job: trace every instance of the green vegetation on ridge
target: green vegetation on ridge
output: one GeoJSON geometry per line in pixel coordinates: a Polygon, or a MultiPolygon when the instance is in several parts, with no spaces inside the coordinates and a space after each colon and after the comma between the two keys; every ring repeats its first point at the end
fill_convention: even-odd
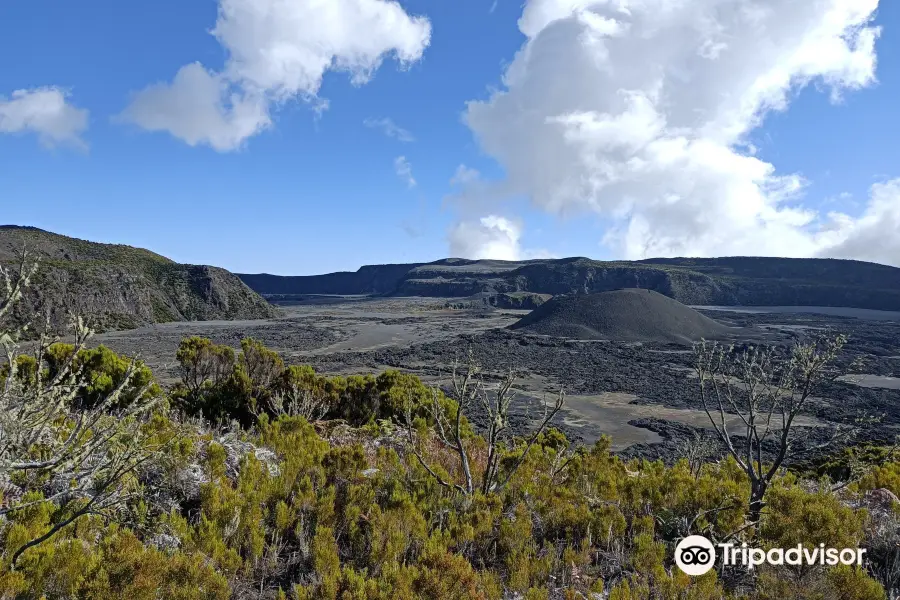
{"type": "Polygon", "coordinates": [[[274,308],[231,273],[216,267],[179,264],[147,250],[123,245],[102,244],[71,238],[32,228],[1,226],[0,231],[0,265],[12,266],[20,259],[23,248],[27,248],[33,258],[40,261],[42,268],[35,276],[30,301],[49,306],[76,306],[89,313],[99,327],[127,329],[158,322],[194,320],[270,318],[275,314],[274,308]]]}

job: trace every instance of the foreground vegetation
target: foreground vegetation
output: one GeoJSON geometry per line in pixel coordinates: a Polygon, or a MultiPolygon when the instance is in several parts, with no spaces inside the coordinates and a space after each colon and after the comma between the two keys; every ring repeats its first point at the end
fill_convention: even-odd
{"type": "MultiPolygon", "coordinates": [[[[881,448],[848,451],[822,472],[841,473],[843,481],[774,469],[761,491],[758,473],[769,473],[761,459],[742,464],[739,452],[704,462],[691,453],[671,466],[643,461],[624,462],[611,453],[608,438],[589,448],[576,448],[549,425],[552,409],[525,438],[510,437],[505,423],[511,376],[479,374],[470,363],[458,364],[450,393],[432,389],[413,376],[391,371],[375,376],[325,377],[304,366],[287,366],[279,356],[251,339],[238,352],[197,337],[184,340],[176,357],[181,370],[180,383],[165,391],[146,366],[102,348],[88,348],[90,331],[76,318],[74,343],[62,344],[37,327],[38,342],[23,344],[23,331],[0,328],[5,358],[0,363],[0,598],[169,598],[173,599],[264,598],[306,599],[475,598],[715,599],[719,598],[876,600],[893,595],[900,584],[900,506],[900,464],[881,448]],[[672,551],[676,541],[691,533],[769,548],[805,544],[868,549],[866,567],[764,567],[754,571],[723,569],[692,579],[673,566],[672,551]],[[476,434],[465,415],[479,406],[491,416],[485,437],[476,434]]],[[[0,323],[27,283],[27,269],[0,293],[0,323]]]]}

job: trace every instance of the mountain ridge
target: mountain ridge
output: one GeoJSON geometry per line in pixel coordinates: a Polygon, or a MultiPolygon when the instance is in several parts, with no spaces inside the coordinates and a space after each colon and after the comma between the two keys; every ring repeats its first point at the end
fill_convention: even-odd
{"type": "Polygon", "coordinates": [[[645,259],[638,261],[600,261],[582,257],[522,261],[476,260],[450,258],[426,263],[407,263],[362,266],[358,271],[306,276],[281,276],[261,274],[236,274],[262,296],[319,295],[356,295],[466,297],[481,293],[528,292],[553,295],[610,291],[625,288],[647,288],[690,305],[839,306],[885,310],[900,310],[900,268],[854,260],[821,258],[807,259],[768,257],[670,258],[645,259]]]}
{"type": "Polygon", "coordinates": [[[23,247],[40,265],[29,291],[31,301],[57,307],[72,301],[84,304],[97,319],[96,324],[101,329],[113,328],[126,329],[159,322],[225,319],[255,319],[275,317],[276,309],[229,271],[214,266],[181,264],[149,250],[121,244],[107,244],[74,238],[28,226],[2,225],[0,229],[0,264],[9,265],[19,260],[23,247]]]}

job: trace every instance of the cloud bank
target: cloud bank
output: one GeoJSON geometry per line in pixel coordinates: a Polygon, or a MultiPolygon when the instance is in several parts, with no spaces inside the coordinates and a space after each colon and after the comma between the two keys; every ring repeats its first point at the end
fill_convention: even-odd
{"type": "Polygon", "coordinates": [[[393,57],[404,67],[419,60],[430,42],[431,24],[426,18],[411,16],[394,0],[292,0],[219,0],[218,19],[212,33],[227,52],[227,61],[222,72],[212,71],[197,62],[181,68],[171,83],[158,83],[136,94],[120,117],[150,131],[165,131],[191,145],[206,144],[219,151],[236,150],[247,139],[271,126],[273,108],[293,100],[303,99],[322,111],[328,104],[317,96],[327,71],[346,72],[355,86],[368,82],[386,58],[393,57]]]}
{"type": "MultiPolygon", "coordinates": [[[[594,213],[611,223],[603,242],[614,255],[623,257],[728,255],[837,256],[900,264],[897,240],[900,181],[877,184],[862,215],[822,214],[804,203],[805,180],[797,174],[778,174],[775,166],[755,156],[748,137],[772,111],[785,111],[798,90],[813,83],[837,100],[845,93],[872,85],[876,79],[875,42],[880,32],[872,23],[879,0],[527,0],[518,26],[527,39],[503,75],[502,88],[483,101],[469,102],[464,118],[483,150],[502,165],[507,178],[475,193],[464,188],[460,202],[471,208],[474,196],[481,198],[481,214],[498,215],[495,197],[523,195],[540,209],[559,215],[594,213]]],[[[451,245],[474,256],[491,256],[497,246],[477,217],[464,216],[451,235],[451,245]],[[468,231],[473,240],[464,244],[455,238],[468,231]]]]}
{"type": "Polygon", "coordinates": [[[88,111],[74,106],[68,102],[69,92],[53,86],[14,91],[8,99],[0,95],[0,134],[4,133],[8,134],[35,133],[43,145],[50,147],[61,145],[69,145],[80,148],[87,148],[81,136],[88,126],[88,111]]]}

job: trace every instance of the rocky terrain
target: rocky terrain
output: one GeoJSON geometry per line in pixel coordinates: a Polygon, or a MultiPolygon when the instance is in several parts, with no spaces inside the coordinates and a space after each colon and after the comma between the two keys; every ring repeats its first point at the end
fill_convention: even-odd
{"type": "Polygon", "coordinates": [[[608,291],[625,288],[644,288],[653,290],[689,305],[837,306],[900,311],[900,269],[871,263],[829,259],[801,259],[733,257],[708,259],[651,259],[633,262],[605,262],[583,258],[519,261],[445,259],[431,263],[364,266],[357,271],[316,276],[238,275],[252,288],[265,296],[277,295],[282,298],[311,294],[417,296],[465,298],[477,294],[529,292],[551,295],[608,291]]]}
{"type": "Polygon", "coordinates": [[[197,334],[237,348],[244,337],[257,338],[296,364],[309,364],[325,374],[371,373],[393,368],[411,372],[438,386],[447,385],[449,365],[471,348],[490,372],[513,368],[521,372],[519,408],[513,416],[513,427],[526,426],[542,408],[542,398],[565,387],[569,400],[557,424],[574,439],[590,443],[603,433],[612,434],[618,451],[644,456],[669,456],[686,437],[709,435],[692,376],[691,339],[724,337],[740,341],[785,344],[826,327],[852,335],[844,361],[864,360],[862,375],[833,382],[804,415],[805,441],[813,444],[836,424],[877,417],[862,433],[869,439],[890,439],[900,426],[900,313],[876,309],[900,309],[900,269],[847,261],[766,259],[672,259],[631,263],[604,263],[581,259],[518,262],[445,260],[430,264],[365,267],[357,272],[307,278],[237,276],[216,267],[183,265],[143,249],[81,241],[31,228],[5,227],[0,228],[0,262],[10,264],[25,244],[42,265],[34,283],[31,303],[76,303],[99,317],[107,331],[94,340],[129,355],[139,354],[168,385],[175,380],[174,357],[181,338],[197,334]],[[251,285],[281,306],[276,308],[250,289],[251,285]],[[730,307],[751,304],[762,308],[730,307]]]}
{"type": "MultiPolygon", "coordinates": [[[[564,387],[568,402],[555,423],[574,439],[590,444],[602,434],[612,435],[615,449],[627,455],[672,458],[684,440],[708,435],[708,420],[699,402],[690,345],[668,341],[584,340],[533,334],[509,328],[529,313],[521,310],[446,308],[455,299],[425,298],[317,297],[283,304],[279,318],[253,321],[221,321],[202,323],[173,323],[99,335],[95,341],[127,354],[139,353],[170,384],[177,375],[173,357],[182,336],[201,335],[238,348],[241,337],[254,337],[279,352],[292,364],[311,364],[318,372],[334,374],[375,373],[394,368],[413,373],[440,387],[448,383],[450,365],[471,348],[480,362],[495,374],[511,367],[523,373],[518,386],[521,402],[511,421],[514,427],[524,427],[541,412],[542,400],[564,387]]],[[[801,424],[808,429],[800,442],[813,444],[839,423],[852,424],[862,416],[879,417],[861,433],[868,439],[891,439],[900,427],[900,346],[900,313],[828,309],[842,314],[764,312],[765,308],[752,311],[700,309],[701,314],[731,332],[735,340],[785,344],[826,327],[851,335],[843,360],[846,369],[854,359],[863,359],[862,372],[873,377],[834,381],[810,406],[801,424]]]]}
{"type": "Polygon", "coordinates": [[[147,250],[122,245],[102,244],[80,240],[28,227],[0,226],[0,264],[9,265],[19,260],[23,246],[41,265],[33,281],[31,303],[55,308],[76,306],[96,319],[98,327],[126,329],[153,323],[218,319],[257,319],[275,317],[276,310],[232,273],[218,267],[180,264],[147,250]]]}

